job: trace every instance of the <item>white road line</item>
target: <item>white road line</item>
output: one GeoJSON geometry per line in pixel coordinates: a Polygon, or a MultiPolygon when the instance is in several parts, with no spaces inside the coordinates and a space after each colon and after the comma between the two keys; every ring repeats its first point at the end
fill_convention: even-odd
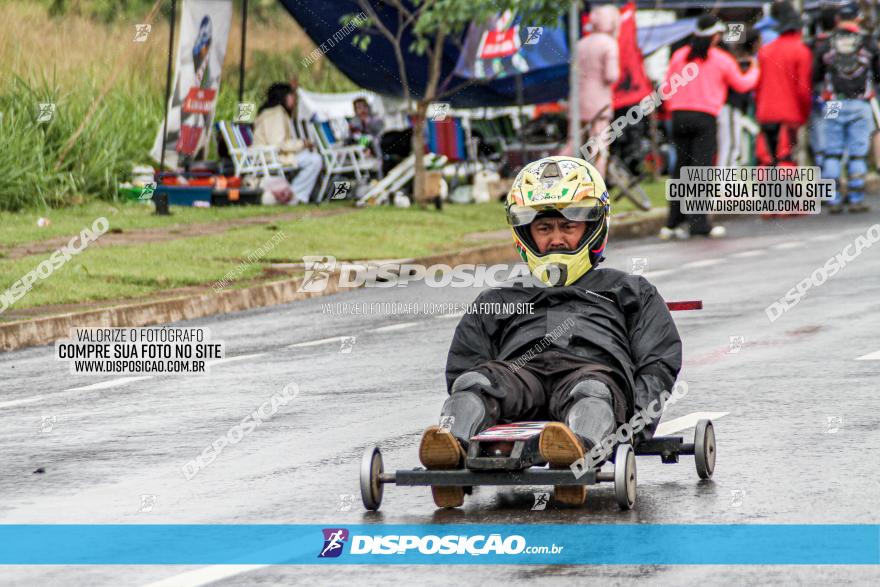
{"type": "Polygon", "coordinates": [[[330,338],[320,339],[318,340],[299,343],[292,344],[287,346],[287,348],[294,348],[315,346],[328,343],[335,342],[341,342],[343,337],[332,337],[330,338]]]}
{"type": "Polygon", "coordinates": [[[206,362],[206,366],[209,367],[216,365],[220,365],[239,361],[253,358],[265,355],[266,353],[252,353],[254,354],[239,355],[237,356],[227,357],[206,362]]]}
{"type": "Polygon", "coordinates": [[[697,268],[713,266],[722,263],[723,259],[718,258],[714,259],[708,259],[686,263],[687,264],[682,265],[682,268],[697,268]]]}
{"type": "Polygon", "coordinates": [[[698,421],[702,419],[710,419],[714,421],[719,419],[729,414],[729,412],[697,412],[665,422],[661,422],[656,431],[654,436],[666,436],[695,426],[698,421]]]}
{"type": "Polygon", "coordinates": [[[748,250],[744,251],[730,255],[731,258],[747,258],[761,256],[765,252],[761,250],[748,250]]]}
{"type": "Polygon", "coordinates": [[[671,269],[667,269],[665,270],[651,271],[644,274],[643,273],[643,277],[648,278],[654,278],[669,274],[674,274],[677,270],[671,269]]]}
{"type": "Polygon", "coordinates": [[[217,565],[194,570],[183,573],[146,585],[145,587],[200,587],[212,583],[237,575],[266,567],[271,565],[217,565]]]}
{"type": "Polygon", "coordinates": [[[124,377],[85,386],[68,389],[64,391],[89,391],[105,389],[127,384],[136,381],[150,379],[154,376],[136,376],[134,377],[124,377]]]}
{"type": "Polygon", "coordinates": [[[875,351],[877,352],[870,353],[856,358],[855,360],[859,360],[870,361],[880,360],[880,351],[875,351]]]}
{"type": "Polygon", "coordinates": [[[807,240],[819,242],[834,240],[842,236],[842,233],[833,233],[831,234],[825,234],[810,238],[807,240]]]}
{"type": "Polygon", "coordinates": [[[772,249],[783,250],[791,249],[800,248],[804,247],[804,243],[799,241],[794,241],[792,242],[787,242],[776,245],[772,247],[772,249]]]}
{"type": "Polygon", "coordinates": [[[432,316],[436,319],[451,319],[455,318],[458,319],[464,316],[464,313],[455,313],[453,314],[443,314],[432,316]]]}
{"type": "Polygon", "coordinates": [[[81,395],[84,392],[93,391],[110,388],[141,380],[152,379],[152,376],[143,376],[139,377],[128,377],[120,378],[86,386],[73,388],[54,393],[0,403],[0,408],[8,408],[40,402],[44,400],[54,400],[65,397],[81,395]]]}
{"type": "Polygon", "coordinates": [[[394,324],[377,328],[370,331],[374,332],[381,332],[394,331],[412,327],[418,325],[418,322],[405,322],[407,323],[394,324]]]}

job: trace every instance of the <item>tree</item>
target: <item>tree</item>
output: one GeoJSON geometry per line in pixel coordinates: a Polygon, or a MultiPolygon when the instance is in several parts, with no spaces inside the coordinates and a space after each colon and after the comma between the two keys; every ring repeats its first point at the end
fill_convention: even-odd
{"type": "Polygon", "coordinates": [[[446,42],[450,41],[461,51],[464,34],[471,23],[483,23],[496,14],[510,9],[522,16],[521,25],[555,26],[559,16],[568,10],[568,3],[549,0],[404,0],[356,0],[366,19],[352,39],[354,44],[367,51],[373,36],[381,36],[393,46],[404,101],[413,119],[412,145],[415,156],[414,199],[418,201],[424,195],[425,179],[424,155],[425,123],[429,104],[453,95],[469,85],[481,82],[470,80],[448,88],[452,74],[441,80],[443,52],[446,42]],[[404,58],[404,51],[426,57],[428,62],[428,80],[423,92],[417,96],[410,86],[404,58]],[[376,11],[377,5],[383,5],[395,10],[396,28],[392,28],[380,19],[376,11]],[[403,47],[403,35],[408,31],[416,40],[408,47],[403,47]],[[415,108],[411,107],[415,98],[415,108]]]}

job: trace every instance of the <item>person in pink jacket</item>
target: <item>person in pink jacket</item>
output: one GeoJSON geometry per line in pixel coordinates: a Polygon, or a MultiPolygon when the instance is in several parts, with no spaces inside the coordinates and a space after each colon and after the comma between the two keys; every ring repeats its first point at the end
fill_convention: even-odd
{"type": "MultiPolygon", "coordinates": [[[[603,5],[592,10],[589,17],[593,32],[579,41],[576,47],[579,69],[579,106],[582,130],[589,133],[586,138],[598,136],[610,124],[613,113],[612,99],[613,95],[613,87],[619,77],[619,59],[617,38],[620,18],[619,11],[615,6],[603,5]]],[[[592,163],[604,177],[608,154],[603,149],[592,163]]],[[[570,139],[562,154],[572,155],[580,144],[570,139]]]]}
{"type": "MultiPolygon", "coordinates": [[[[685,67],[697,67],[697,72],[687,84],[677,86],[676,91],[666,98],[666,106],[672,113],[672,142],[675,146],[677,157],[672,179],[679,179],[681,168],[687,166],[713,166],[717,147],[717,117],[726,101],[729,87],[738,92],[747,92],[755,87],[759,78],[758,66],[754,59],[747,71],[743,72],[732,56],[717,47],[725,27],[714,15],[705,14],[698,19],[697,28],[689,43],[675,52],[670,61],[664,84],[668,88],[671,76],[681,76],[685,67]]],[[[687,238],[693,235],[721,237],[726,233],[723,226],[712,227],[707,214],[681,214],[679,201],[670,201],[667,223],[660,231],[660,239],[687,238]],[[690,233],[680,226],[689,219],[690,233]]]]}

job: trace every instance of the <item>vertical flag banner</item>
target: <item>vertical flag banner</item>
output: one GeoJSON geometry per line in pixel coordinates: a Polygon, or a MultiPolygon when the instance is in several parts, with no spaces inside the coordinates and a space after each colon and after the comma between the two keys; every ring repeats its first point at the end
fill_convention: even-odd
{"type": "MultiPolygon", "coordinates": [[[[168,110],[168,118],[165,160],[168,167],[177,167],[181,159],[194,156],[207,142],[215,110],[231,22],[232,10],[232,0],[184,0],[181,11],[181,24],[173,87],[168,110]]],[[[161,160],[162,138],[162,123],[150,155],[157,161],[161,160]]]]}
{"type": "Polygon", "coordinates": [[[455,75],[467,79],[492,80],[565,64],[568,60],[568,50],[563,29],[558,27],[520,26],[518,16],[508,10],[495,16],[482,25],[470,24],[461,53],[456,64],[455,75]]]}
{"type": "Polygon", "coordinates": [[[620,27],[618,39],[620,62],[620,77],[618,83],[614,86],[613,106],[615,110],[636,104],[654,89],[646,74],[642,54],[637,41],[636,6],[633,1],[620,8],[620,27]]]}

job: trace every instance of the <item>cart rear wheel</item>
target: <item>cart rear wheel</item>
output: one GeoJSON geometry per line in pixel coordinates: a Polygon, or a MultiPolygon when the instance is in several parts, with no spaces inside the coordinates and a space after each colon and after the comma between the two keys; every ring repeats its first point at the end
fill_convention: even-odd
{"type": "Polygon", "coordinates": [[[698,475],[702,479],[707,479],[711,477],[714,471],[716,458],[716,443],[713,423],[709,420],[700,420],[697,424],[695,429],[694,448],[695,463],[698,475]]]}
{"type": "Polygon", "coordinates": [[[615,496],[619,506],[623,510],[630,510],[634,506],[636,499],[636,489],[637,485],[636,470],[636,463],[635,454],[630,444],[621,444],[616,448],[614,463],[614,478],[615,496]]]}
{"type": "Polygon", "coordinates": [[[378,447],[374,446],[366,449],[361,461],[360,474],[360,485],[362,500],[365,508],[369,510],[375,511],[379,509],[382,500],[384,488],[378,477],[384,472],[383,458],[378,447]]]}

